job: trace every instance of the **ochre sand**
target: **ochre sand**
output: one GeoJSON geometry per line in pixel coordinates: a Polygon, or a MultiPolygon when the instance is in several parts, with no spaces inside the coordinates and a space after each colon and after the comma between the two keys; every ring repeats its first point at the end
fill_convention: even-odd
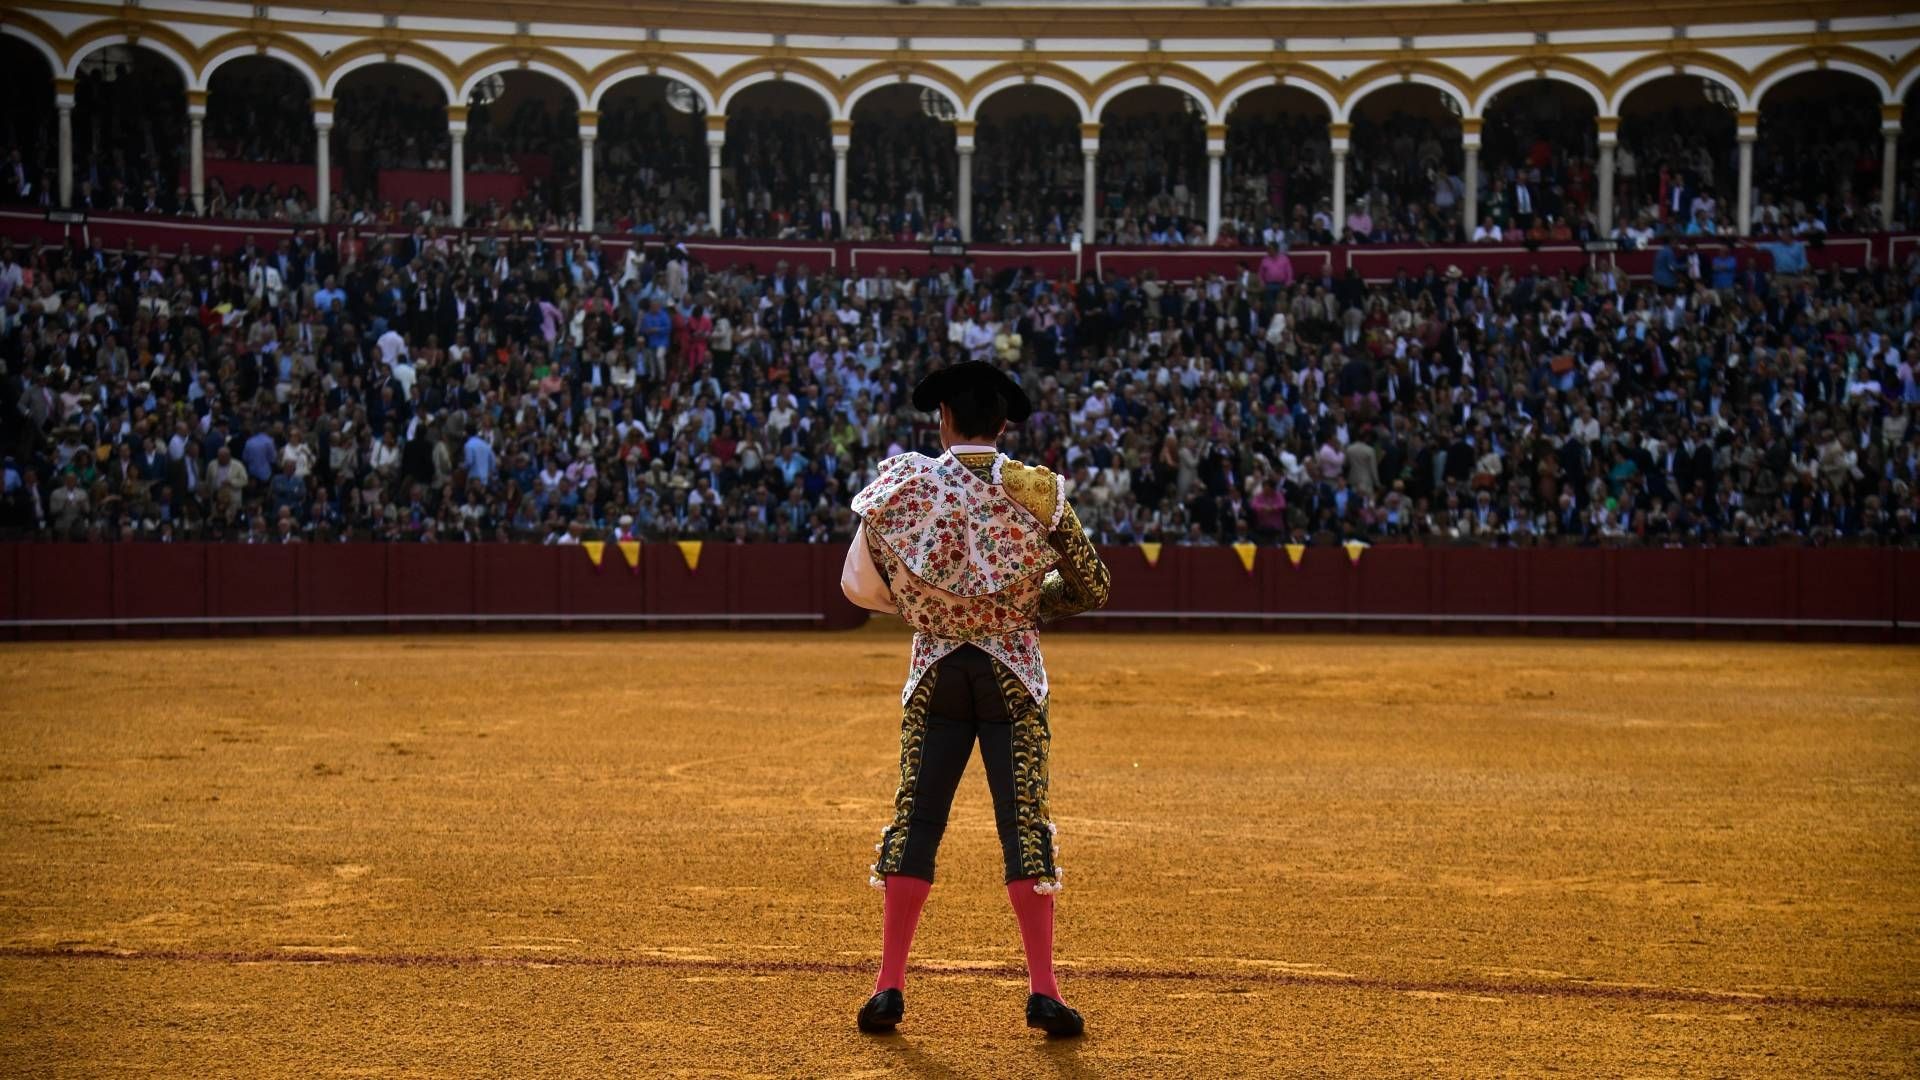
{"type": "Polygon", "coordinates": [[[1053,784],[1067,886],[1058,909],[1062,985],[1090,1020],[1084,1043],[1052,1045],[1020,1025],[1025,983],[980,771],[969,768],[916,951],[901,1035],[863,1038],[851,1024],[877,959],[880,898],[864,880],[894,790],[903,635],[877,627],[853,634],[387,637],[3,646],[0,658],[0,1074],[28,1076],[1703,1076],[1914,1075],[1920,1052],[1920,652],[1890,647],[1381,638],[1053,636],[1053,784]]]}

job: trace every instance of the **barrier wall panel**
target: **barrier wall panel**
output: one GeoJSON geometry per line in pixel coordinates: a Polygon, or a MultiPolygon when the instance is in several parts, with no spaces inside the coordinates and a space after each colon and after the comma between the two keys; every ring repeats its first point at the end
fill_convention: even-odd
{"type": "Polygon", "coordinates": [[[1910,632],[1920,626],[1920,551],[1898,551],[1893,553],[1892,564],[1895,616],[1904,630],[1910,632]]]}
{"type": "MultiPolygon", "coordinates": [[[[736,546],[737,557],[731,558],[732,587],[735,591],[734,610],[753,612],[807,614],[824,611],[815,588],[817,556],[823,548],[836,548],[833,554],[839,555],[838,545],[767,545],[751,549],[736,546]]],[[[838,563],[835,559],[835,582],[833,596],[845,602],[838,589],[838,563]]]]}
{"type": "Polygon", "coordinates": [[[736,545],[720,543],[705,543],[696,569],[690,569],[677,547],[671,544],[647,545],[642,566],[650,571],[646,575],[649,613],[661,615],[682,614],[710,614],[749,610],[751,608],[729,606],[729,575],[736,545]]]}
{"type": "Polygon", "coordinates": [[[298,596],[300,584],[297,563],[300,545],[258,544],[217,544],[211,564],[211,585],[208,602],[209,615],[228,617],[280,617],[289,615],[290,599],[298,596]]]}
{"type": "Polygon", "coordinates": [[[1144,553],[1136,546],[1100,548],[1100,555],[1110,571],[1110,609],[1127,611],[1173,611],[1181,606],[1178,570],[1166,557],[1173,548],[1163,548],[1158,566],[1149,566],[1144,553]]]}
{"type": "Polygon", "coordinates": [[[19,618],[18,599],[18,582],[19,578],[18,561],[25,546],[20,544],[0,544],[0,619],[10,620],[19,618]]]}
{"type": "Polygon", "coordinates": [[[1309,547],[1304,553],[1300,565],[1296,567],[1289,563],[1284,549],[1263,550],[1262,559],[1277,558],[1285,569],[1285,574],[1277,576],[1271,598],[1272,609],[1277,612],[1327,614],[1338,618],[1349,612],[1349,558],[1343,549],[1335,547],[1309,547]]]}
{"type": "Polygon", "coordinates": [[[825,629],[850,629],[863,625],[869,617],[868,612],[846,600],[839,583],[845,553],[835,545],[807,545],[811,559],[808,571],[812,587],[806,610],[819,612],[827,616],[821,623],[812,624],[825,629]]]}
{"type": "Polygon", "coordinates": [[[18,565],[19,617],[30,619],[93,619],[113,617],[113,591],[110,549],[107,544],[31,544],[22,546],[18,565]]]}
{"type": "Polygon", "coordinates": [[[1707,586],[1703,614],[1715,619],[1775,619],[1793,617],[1794,599],[1792,587],[1793,561],[1799,549],[1772,548],[1752,549],[1715,549],[1700,558],[1706,573],[1707,586]]]}
{"type": "Polygon", "coordinates": [[[1699,614],[1695,609],[1695,555],[1691,550],[1625,550],[1605,553],[1615,560],[1615,591],[1612,614],[1623,617],[1693,618],[1699,614]]]}
{"type": "MultiPolygon", "coordinates": [[[[1363,553],[1360,563],[1350,571],[1357,578],[1355,611],[1364,614],[1428,614],[1431,610],[1429,590],[1431,563],[1441,558],[1444,553],[1413,545],[1383,545],[1369,548],[1363,553]]],[[[1285,560],[1284,549],[1279,555],[1285,560]]]]}
{"type": "Polygon", "coordinates": [[[1522,611],[1527,615],[1594,616],[1609,614],[1605,561],[1608,553],[1597,549],[1540,548],[1527,550],[1524,555],[1526,578],[1522,611]]]}
{"type": "Polygon", "coordinates": [[[1460,548],[1439,550],[1446,564],[1438,609],[1446,614],[1492,616],[1514,616],[1522,610],[1519,586],[1519,552],[1512,549],[1460,548]]]}
{"type": "Polygon", "coordinates": [[[1463,274],[1473,275],[1483,266],[1496,276],[1502,268],[1512,268],[1518,273],[1537,265],[1544,275],[1552,276],[1561,272],[1584,273],[1591,263],[1591,256],[1581,248],[1555,244],[1532,251],[1510,248],[1436,248],[1355,246],[1337,250],[1347,264],[1371,281],[1390,280],[1401,268],[1417,279],[1431,266],[1439,276],[1446,274],[1451,266],[1458,265],[1463,274]]]}
{"type": "Polygon", "coordinates": [[[1894,559],[1898,553],[1883,549],[1800,549],[1793,552],[1797,577],[1798,617],[1809,619],[1850,620],[1892,620],[1895,616],[1894,559]]]}
{"type": "Polygon", "coordinates": [[[389,549],[387,612],[394,615],[470,614],[476,612],[474,578],[475,545],[463,544],[397,544],[389,549]]]}
{"type": "Polygon", "coordinates": [[[160,544],[152,545],[115,544],[115,607],[117,616],[138,619],[203,617],[207,615],[207,551],[199,545],[160,544]]]}
{"type": "MultiPolygon", "coordinates": [[[[561,594],[557,569],[552,553],[543,546],[489,543],[475,546],[476,570],[476,612],[488,615],[531,614],[546,615],[559,614],[561,594]]],[[[617,551],[609,548],[608,561],[619,561],[618,573],[629,573],[617,551]]]]}
{"type": "Polygon", "coordinates": [[[568,615],[636,615],[649,611],[648,575],[652,564],[669,558],[677,565],[681,562],[676,551],[656,545],[644,546],[638,574],[632,571],[615,547],[606,549],[601,565],[596,568],[582,548],[569,545],[546,548],[546,566],[536,577],[543,582],[558,581],[558,595],[548,604],[568,615]]]}
{"type": "MultiPolygon", "coordinates": [[[[1187,595],[1180,606],[1182,610],[1208,612],[1256,612],[1263,609],[1263,596],[1256,576],[1247,572],[1236,552],[1231,547],[1196,547],[1162,550],[1161,565],[1166,566],[1170,559],[1184,565],[1187,595]]],[[[1255,567],[1256,575],[1260,568],[1257,556],[1255,567]]],[[[1273,553],[1269,549],[1264,555],[1270,559],[1273,553]]]]}
{"type": "Polygon", "coordinates": [[[374,616],[387,614],[387,594],[388,582],[387,557],[390,545],[362,544],[315,544],[302,547],[303,591],[303,614],[335,616],[374,616]]]}

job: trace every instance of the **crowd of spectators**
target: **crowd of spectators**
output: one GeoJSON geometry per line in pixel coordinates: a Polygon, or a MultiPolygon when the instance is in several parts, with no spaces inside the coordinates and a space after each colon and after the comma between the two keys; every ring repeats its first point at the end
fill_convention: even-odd
{"type": "MultiPolygon", "coordinates": [[[[185,92],[177,72],[115,61],[110,52],[77,72],[71,121],[73,142],[73,205],[80,209],[170,215],[193,212],[185,187],[177,182],[186,136],[185,92]]],[[[51,89],[42,76],[44,68],[21,67],[1,75],[0,117],[0,202],[53,207],[57,200],[57,136],[51,89]]]]}
{"type": "Polygon", "coordinates": [[[920,110],[894,116],[872,110],[856,114],[849,141],[849,233],[858,238],[908,241],[958,236],[956,140],[951,125],[920,110]]]}
{"type": "Polygon", "coordinates": [[[1184,109],[1108,117],[1102,127],[1096,173],[1100,215],[1099,242],[1132,246],[1205,245],[1207,170],[1205,154],[1206,126],[1199,112],[1184,109]]]}
{"type": "Polygon", "coordinates": [[[1080,229],[1083,193],[1083,157],[1077,120],[1071,116],[1037,113],[982,120],[976,129],[976,148],[973,164],[973,240],[986,243],[1065,243],[1080,229]]]}
{"type": "Polygon", "coordinates": [[[294,164],[312,162],[315,143],[312,125],[311,92],[304,80],[289,67],[271,59],[251,58],[226,64],[212,74],[204,124],[204,155],[209,162],[224,160],[294,164]]]}
{"type": "MultiPolygon", "coordinates": [[[[332,220],[357,225],[452,225],[449,206],[439,198],[397,206],[380,195],[379,172],[392,169],[444,172],[450,167],[451,142],[446,111],[431,88],[388,83],[346,87],[337,96],[332,137],[336,158],[346,170],[346,188],[333,196],[332,220]]],[[[510,201],[468,199],[465,222],[469,227],[536,228],[571,228],[579,225],[578,123],[572,113],[541,97],[525,95],[514,101],[473,101],[468,105],[463,161],[468,174],[512,173],[524,176],[521,193],[510,201]]]]}
{"type": "Polygon", "coordinates": [[[935,430],[907,399],[923,372],[963,357],[993,359],[1019,374],[1036,400],[1034,417],[1004,440],[1009,454],[1062,472],[1081,519],[1101,542],[1367,541],[1599,544],[1918,543],[1920,259],[1849,275],[1793,273],[1710,253],[1667,250],[1648,284],[1605,270],[1553,275],[1436,267],[1370,286],[1353,275],[1269,283],[1261,270],[1176,285],[1154,276],[1047,280],[1013,264],[835,278],[800,265],[703,266],[671,239],[646,254],[599,243],[480,233],[463,240],[422,230],[388,239],[359,235],[168,251],[0,247],[0,521],[9,535],[47,538],[576,542],[588,538],[834,541],[850,534],[849,497],[890,453],[937,447],[935,430]]]}
{"type": "MultiPolygon", "coordinates": [[[[209,89],[204,125],[204,154],[209,170],[204,187],[205,217],[224,220],[294,222],[312,220],[313,194],[311,183],[226,184],[217,165],[226,161],[279,164],[311,164],[314,152],[311,93],[304,81],[287,66],[266,58],[248,58],[225,65],[214,73],[209,89]]],[[[181,205],[191,205],[189,195],[180,195],[181,205]]]]}
{"type": "Polygon", "coordinates": [[[665,102],[615,99],[602,107],[598,124],[595,179],[597,223],[620,233],[650,237],[667,233],[684,234],[706,230],[708,168],[703,118],[695,114],[679,112],[665,102]]]}
{"type": "Polygon", "coordinates": [[[1755,231],[1801,231],[1861,232],[1886,228],[1879,218],[1882,142],[1878,94],[1844,80],[1830,94],[1784,99],[1762,111],[1754,153],[1755,231]]]}
{"type": "Polygon", "coordinates": [[[723,209],[722,232],[737,236],[831,238],[843,228],[833,209],[833,161],[829,121],[824,112],[808,109],[762,109],[729,116],[722,162],[730,171],[734,205],[723,209]]]}
{"type": "Polygon", "coordinates": [[[1312,213],[1325,202],[1330,206],[1331,143],[1323,138],[1328,122],[1325,114],[1291,112],[1260,115],[1237,115],[1227,129],[1223,171],[1223,219],[1236,234],[1245,232],[1242,243],[1256,243],[1256,231],[1278,227],[1291,246],[1304,246],[1313,242],[1312,213]]]}
{"type": "MultiPolygon", "coordinates": [[[[53,85],[44,66],[37,68],[30,64],[0,62],[0,203],[13,204],[39,203],[44,192],[52,191],[56,180],[51,167],[58,147],[53,85]]],[[[5,47],[5,40],[0,38],[0,47],[5,47]]]]}

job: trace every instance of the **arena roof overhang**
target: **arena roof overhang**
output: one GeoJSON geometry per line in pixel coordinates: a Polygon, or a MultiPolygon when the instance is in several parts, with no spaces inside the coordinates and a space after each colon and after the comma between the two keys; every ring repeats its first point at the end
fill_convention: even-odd
{"type": "MultiPolygon", "coordinates": [[[[516,0],[479,9],[461,0],[340,0],[326,3],[274,4],[273,9],[465,18],[486,17],[531,23],[551,22],[715,30],[887,36],[1154,37],[1254,36],[1259,37],[1363,38],[1527,32],[1542,33],[1625,28],[1780,23],[1920,14],[1912,0],[1850,0],[1844,5],[1806,0],[1462,0],[1451,3],[1408,4],[1401,0],[1198,0],[1183,4],[1157,0],[1072,0],[1030,4],[1009,0],[909,0],[878,5],[864,0],[708,0],[693,4],[656,0],[516,0]]],[[[210,3],[200,7],[241,6],[210,3]]]]}

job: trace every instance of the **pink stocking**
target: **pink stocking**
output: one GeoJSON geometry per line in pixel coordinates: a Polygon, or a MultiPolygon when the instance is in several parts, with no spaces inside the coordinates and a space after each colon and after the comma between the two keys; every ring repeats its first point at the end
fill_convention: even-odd
{"type": "Polygon", "coordinates": [[[1008,895],[1018,921],[1028,966],[1031,992],[1061,1000],[1053,969],[1054,898],[1051,893],[1037,893],[1033,889],[1039,879],[1031,878],[1009,882],[1007,886],[1008,895]]]}
{"type": "Polygon", "coordinates": [[[931,882],[916,877],[895,874],[886,876],[883,924],[883,958],[875,989],[875,993],[888,989],[903,989],[910,946],[924,905],[931,889],[931,882]]]}

